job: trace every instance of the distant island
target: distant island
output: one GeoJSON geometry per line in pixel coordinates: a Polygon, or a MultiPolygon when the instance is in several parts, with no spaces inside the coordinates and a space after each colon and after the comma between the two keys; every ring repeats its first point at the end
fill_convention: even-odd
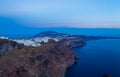
{"type": "MultiPolygon", "coordinates": [[[[106,37],[94,36],[76,35],[69,34],[59,33],[52,31],[44,31],[46,32],[42,32],[29,38],[17,39],[11,39],[3,37],[0,37],[0,77],[64,77],[65,73],[67,68],[70,67],[77,62],[77,58],[79,58],[72,52],[71,48],[78,47],[82,47],[86,45],[87,44],[86,41],[92,40],[105,39],[109,39],[107,38],[114,39],[120,39],[120,37],[106,37]]],[[[106,77],[107,77],[107,75],[103,76],[106,77]]],[[[108,77],[110,77],[109,75],[108,77]]]]}

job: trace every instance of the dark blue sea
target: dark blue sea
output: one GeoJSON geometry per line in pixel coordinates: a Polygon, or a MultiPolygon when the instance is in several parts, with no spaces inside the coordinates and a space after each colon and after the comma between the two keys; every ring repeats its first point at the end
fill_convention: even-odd
{"type": "Polygon", "coordinates": [[[111,77],[120,77],[120,39],[102,39],[100,40],[96,40],[88,41],[86,46],[85,46],[82,48],[74,48],[73,50],[75,54],[79,56],[78,63],[67,70],[66,75],[65,77],[101,77],[105,74],[109,74],[113,76],[111,77]]]}

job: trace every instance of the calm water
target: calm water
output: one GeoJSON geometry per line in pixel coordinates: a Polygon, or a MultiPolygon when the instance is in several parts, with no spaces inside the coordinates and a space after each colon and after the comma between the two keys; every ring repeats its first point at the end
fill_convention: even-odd
{"type": "Polygon", "coordinates": [[[65,27],[61,28],[63,27],[59,28],[60,27],[56,28],[22,28],[24,29],[18,28],[18,30],[14,30],[16,31],[12,30],[3,32],[1,33],[0,31],[0,36],[5,36],[11,38],[18,38],[29,37],[37,34],[43,31],[55,31],[61,33],[73,34],[84,35],[100,36],[120,36],[120,28],[63,28],[65,27]]]}
{"type": "Polygon", "coordinates": [[[101,40],[89,41],[87,45],[82,48],[77,48],[73,49],[75,53],[79,56],[78,64],[77,64],[70,68],[68,70],[65,77],[100,77],[105,74],[110,74],[114,77],[120,77],[120,40],[108,39],[105,39],[101,40]]]}

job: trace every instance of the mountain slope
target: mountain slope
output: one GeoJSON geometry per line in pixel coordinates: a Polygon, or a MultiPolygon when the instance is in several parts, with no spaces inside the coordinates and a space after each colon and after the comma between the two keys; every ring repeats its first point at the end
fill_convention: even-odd
{"type": "Polygon", "coordinates": [[[33,36],[34,37],[56,37],[65,35],[67,35],[63,33],[59,33],[52,31],[46,31],[42,32],[33,36]]]}
{"type": "Polygon", "coordinates": [[[64,44],[60,44],[56,42],[53,40],[49,40],[49,42],[45,44],[43,44],[39,47],[25,47],[21,49],[17,50],[10,51],[4,54],[5,55],[0,58],[0,77],[64,77],[65,72],[67,67],[71,66],[76,61],[75,59],[76,57],[70,49],[65,47],[64,44]]]}

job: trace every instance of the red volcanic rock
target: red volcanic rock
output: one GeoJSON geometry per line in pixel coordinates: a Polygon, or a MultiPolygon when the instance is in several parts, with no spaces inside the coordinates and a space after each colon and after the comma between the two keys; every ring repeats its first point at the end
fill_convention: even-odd
{"type": "Polygon", "coordinates": [[[74,64],[76,56],[74,54],[70,49],[64,46],[64,44],[59,44],[53,41],[54,40],[48,40],[51,42],[44,44],[43,44],[39,47],[25,47],[21,49],[17,50],[15,50],[7,52],[1,56],[0,61],[0,77],[64,77],[65,72],[67,67],[72,66],[70,65],[74,64]]]}

